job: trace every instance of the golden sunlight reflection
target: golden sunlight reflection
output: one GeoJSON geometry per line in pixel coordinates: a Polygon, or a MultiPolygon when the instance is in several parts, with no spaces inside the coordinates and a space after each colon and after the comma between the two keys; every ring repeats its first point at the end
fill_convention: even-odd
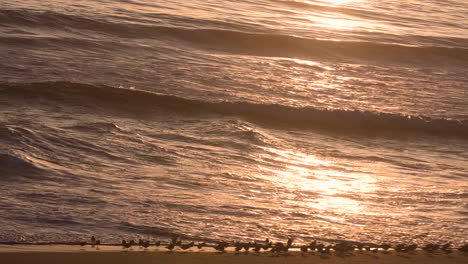
{"type": "MultiPolygon", "coordinates": [[[[353,16],[344,15],[343,13],[337,13],[331,9],[330,11],[316,12],[312,14],[308,13],[304,13],[298,18],[312,22],[313,23],[309,23],[297,22],[297,26],[298,25],[305,28],[310,26],[317,27],[322,27],[331,29],[344,30],[350,30],[363,29],[367,31],[371,31],[375,29],[375,23],[370,23],[365,20],[361,19],[357,19],[353,16]]],[[[351,8],[356,8],[358,3],[360,5],[366,0],[324,0],[322,1],[304,1],[304,3],[309,4],[313,6],[335,7],[343,5],[347,5],[351,8]]]]}
{"type": "Polygon", "coordinates": [[[367,0],[319,0],[317,1],[304,1],[305,3],[319,5],[340,5],[349,4],[353,4],[366,1],[367,0]]]}
{"type": "Polygon", "coordinates": [[[305,197],[302,201],[295,201],[293,202],[301,203],[307,207],[325,211],[330,210],[346,213],[363,213],[366,209],[357,201],[348,197],[354,195],[358,196],[367,193],[375,191],[375,185],[376,181],[372,176],[361,173],[357,173],[346,170],[346,168],[329,160],[325,160],[313,155],[308,155],[297,152],[281,150],[273,148],[266,148],[264,149],[272,154],[267,157],[272,158],[280,164],[286,164],[281,169],[262,166],[259,167],[261,171],[267,175],[274,176],[269,178],[273,184],[283,187],[290,191],[304,193],[305,197]],[[317,194],[320,198],[316,199],[317,194]]]}

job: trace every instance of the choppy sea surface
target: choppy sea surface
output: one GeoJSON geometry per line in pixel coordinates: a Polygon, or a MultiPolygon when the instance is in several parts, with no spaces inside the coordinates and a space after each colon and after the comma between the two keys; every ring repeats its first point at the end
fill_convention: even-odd
{"type": "Polygon", "coordinates": [[[341,0],[329,1],[235,0],[152,1],[148,0],[2,0],[0,9],[0,241],[32,242],[77,241],[95,235],[107,243],[129,238],[167,239],[175,233],[187,240],[212,241],[283,240],[293,236],[298,242],[311,240],[410,243],[448,242],[465,243],[468,235],[468,3],[464,0],[424,0],[402,1],[341,0]]]}

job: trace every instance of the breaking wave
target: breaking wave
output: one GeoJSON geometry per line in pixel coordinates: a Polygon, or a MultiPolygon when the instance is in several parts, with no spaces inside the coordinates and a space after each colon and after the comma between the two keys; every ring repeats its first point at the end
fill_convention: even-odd
{"type": "Polygon", "coordinates": [[[45,82],[41,83],[21,84],[0,84],[0,94],[5,98],[15,98],[28,99],[40,98],[69,106],[80,106],[85,105],[89,107],[90,111],[100,111],[105,110],[118,115],[123,105],[126,111],[134,112],[148,117],[159,114],[156,110],[162,110],[189,115],[217,115],[236,116],[256,123],[280,127],[330,130],[343,133],[352,132],[377,133],[381,132],[398,133],[425,133],[450,136],[467,137],[468,133],[468,120],[437,119],[423,116],[408,116],[397,114],[365,111],[333,110],[304,107],[300,108],[276,104],[263,104],[238,101],[208,101],[188,99],[170,95],[165,95],[139,90],[116,88],[110,86],[63,82],[45,82]]]}

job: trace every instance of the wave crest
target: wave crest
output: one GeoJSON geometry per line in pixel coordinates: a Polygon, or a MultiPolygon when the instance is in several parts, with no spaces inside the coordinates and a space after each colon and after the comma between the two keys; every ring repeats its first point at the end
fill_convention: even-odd
{"type": "Polygon", "coordinates": [[[42,97],[57,103],[75,105],[89,104],[90,111],[100,111],[104,109],[118,115],[122,105],[126,106],[125,110],[149,117],[155,113],[157,109],[188,115],[198,114],[205,115],[218,115],[237,116],[256,123],[281,127],[291,128],[322,129],[345,133],[354,132],[375,133],[379,132],[402,133],[426,133],[442,135],[456,136],[468,138],[468,120],[435,119],[423,116],[414,117],[388,113],[320,109],[308,107],[299,108],[275,104],[259,104],[241,101],[237,102],[222,101],[216,102],[188,99],[175,96],[158,94],[139,90],[117,88],[101,85],[97,86],[86,84],[63,82],[45,82],[43,83],[19,84],[0,84],[0,95],[9,97],[30,98],[42,97]]]}
{"type": "MultiPolygon", "coordinates": [[[[70,29],[96,33],[100,35],[108,34],[127,39],[139,39],[176,40],[203,49],[215,50],[221,52],[259,56],[301,58],[314,60],[347,61],[363,60],[367,61],[403,63],[413,63],[429,65],[440,64],[449,65],[458,64],[465,65],[468,60],[468,49],[460,47],[426,46],[410,46],[360,41],[344,41],[322,40],[283,34],[278,34],[249,30],[245,31],[234,26],[230,26],[223,30],[217,26],[198,28],[174,27],[155,25],[127,24],[51,12],[33,12],[22,10],[0,10],[0,24],[25,26],[26,27],[39,27],[70,32],[70,29]]],[[[77,38],[57,39],[28,37],[1,37],[0,41],[12,46],[16,42],[21,45],[30,45],[36,47],[49,45],[52,40],[64,45],[71,46],[76,45],[90,47],[103,48],[90,40],[77,38]]]]}

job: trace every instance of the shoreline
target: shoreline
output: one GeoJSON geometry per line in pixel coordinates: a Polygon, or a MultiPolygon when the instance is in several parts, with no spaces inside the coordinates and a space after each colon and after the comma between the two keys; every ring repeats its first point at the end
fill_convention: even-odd
{"type": "Polygon", "coordinates": [[[52,245],[0,245],[0,262],[4,264],[25,263],[43,264],[64,263],[70,264],[81,263],[117,264],[122,263],[186,263],[190,264],[207,263],[240,263],[244,264],[265,263],[288,263],[292,264],[311,263],[347,264],[368,263],[380,263],[384,264],[409,263],[423,264],[430,263],[452,264],[468,263],[468,254],[460,252],[453,252],[448,254],[442,252],[430,253],[419,250],[408,253],[402,253],[391,250],[378,252],[357,251],[346,254],[340,254],[333,252],[326,254],[315,252],[304,253],[297,251],[277,253],[267,252],[235,252],[229,249],[225,252],[217,252],[211,248],[182,250],[178,249],[171,251],[165,249],[164,247],[145,249],[136,246],[130,249],[124,249],[118,246],[100,246],[96,247],[88,246],[52,245]]]}

